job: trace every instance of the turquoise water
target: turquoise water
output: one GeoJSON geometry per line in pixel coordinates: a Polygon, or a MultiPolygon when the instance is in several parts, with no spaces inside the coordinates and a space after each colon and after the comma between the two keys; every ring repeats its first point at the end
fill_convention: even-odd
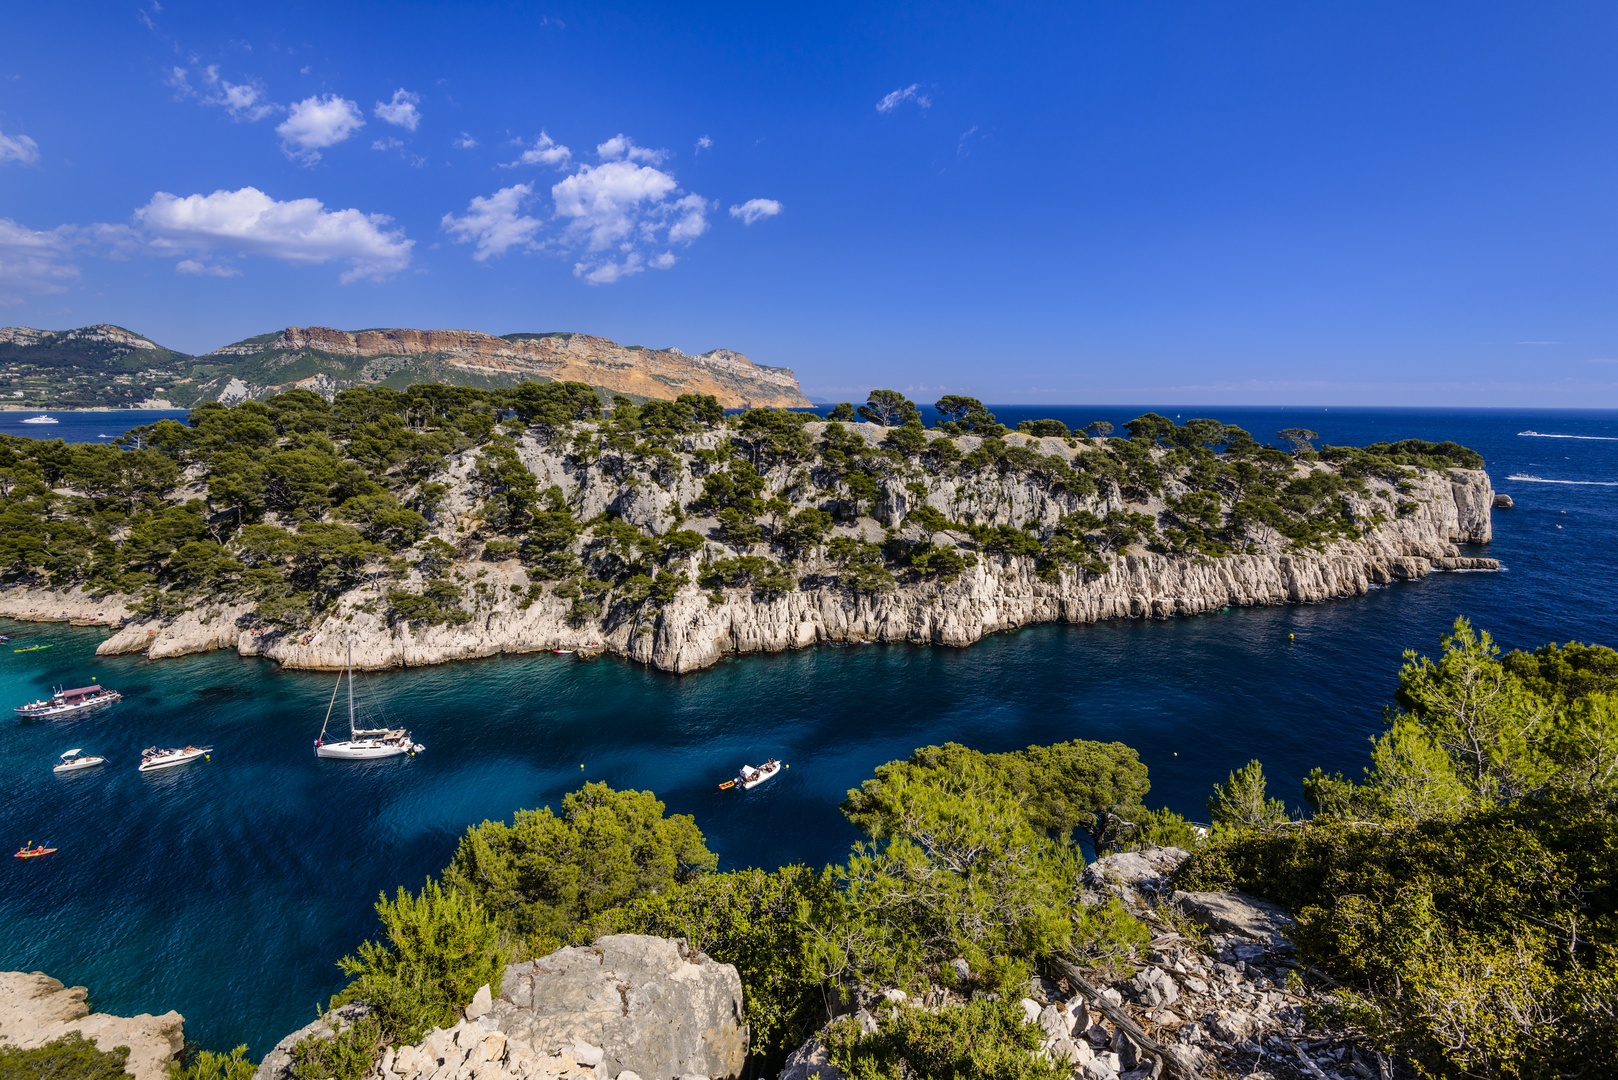
{"type": "MultiPolygon", "coordinates": [[[[93,657],[104,631],[4,622],[17,639],[0,651],[0,704],[17,705],[57,685],[98,681],[126,692],[126,702],[77,721],[0,721],[0,841],[50,840],[58,854],[0,865],[0,969],[42,970],[90,988],[95,1006],[117,1012],[181,1010],[189,1037],[218,1048],[245,1041],[260,1055],[342,984],[334,961],[374,930],[370,905],[380,890],[418,884],[445,864],[466,825],[552,800],[586,779],[655,790],[677,812],[692,813],[727,867],[836,860],[856,838],[835,807],[877,765],[927,743],[956,739],[989,751],[1076,737],[1126,740],[1150,766],[1154,800],[1199,818],[1210,785],[1253,756],[1262,758],[1280,796],[1297,802],[1299,777],[1315,766],[1358,772],[1406,647],[1431,651],[1456,614],[1469,614],[1509,647],[1576,638],[1613,644],[1618,637],[1611,549],[1618,513],[1618,441],[1528,438],[1520,430],[1618,437],[1618,413],[1291,413],[1209,410],[1262,435],[1301,422],[1340,442],[1407,437],[1454,438],[1480,449],[1518,508],[1494,514],[1501,574],[1444,574],[1321,605],[1244,609],[1187,620],[1037,627],[993,637],[966,649],[866,646],[736,658],[695,676],[673,677],[610,659],[532,656],[359,676],[360,697],[412,729],[426,754],[370,764],[318,761],[310,747],[333,690],[333,679],[221,653],[164,661],[93,657]],[[213,759],[153,775],[134,771],[142,746],[212,743],[213,759]],[[787,773],[747,794],[714,790],[742,764],[772,756],[791,763],[787,773]],[[49,772],[54,757],[72,746],[109,757],[108,766],[62,777],[49,772]],[[1520,469],[1563,484],[1507,482],[1520,469]],[[9,650],[39,642],[53,648],[20,655],[9,650]]],[[[1079,409],[1085,423],[1110,411],[1079,409]]]]}

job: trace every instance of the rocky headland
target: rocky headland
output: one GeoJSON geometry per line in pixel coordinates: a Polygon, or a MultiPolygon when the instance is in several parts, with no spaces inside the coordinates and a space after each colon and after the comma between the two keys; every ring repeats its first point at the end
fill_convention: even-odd
{"type": "MultiPolygon", "coordinates": [[[[828,643],[902,642],[964,647],[992,633],[1039,623],[1192,616],[1232,607],[1327,601],[1441,571],[1495,570],[1498,562],[1460,550],[1491,540],[1492,486],[1481,469],[1400,467],[1351,474],[1349,465],[1271,455],[1272,486],[1332,489],[1314,518],[1241,520],[1236,498],[1173,471],[1173,450],[1150,450],[1161,474],[1155,492],[1124,476],[1096,474],[1115,454],[1102,443],[1012,434],[997,438],[917,430],[909,454],[890,448],[894,429],[872,423],[802,425],[784,456],[777,436],[730,423],[651,444],[623,438],[610,423],[578,424],[565,436],[530,428],[446,455],[399,488],[398,505],[422,505],[421,537],[384,569],[377,555],[302,616],[267,620],[264,601],[231,587],[188,591],[180,607],[92,586],[49,589],[25,582],[0,590],[0,615],[110,626],[99,654],[141,653],[154,659],[228,647],[304,670],[341,668],[352,642],[356,667],[375,669],[559,649],[620,655],[674,673],[700,670],[730,654],[777,651],[828,643]],[[1221,545],[1178,539],[1194,500],[1212,495],[1227,523],[1221,545]],[[553,507],[514,525],[504,484],[515,483],[553,507]],[[1281,531],[1316,520],[1330,526],[1303,543],[1281,531]],[[791,528],[819,513],[819,533],[793,541],[791,528]],[[535,540],[540,520],[564,539],[535,540]],[[737,482],[754,485],[747,496],[725,496],[737,482]],[[512,476],[490,478],[497,457],[512,476]],[[1106,523],[1134,521],[1121,537],[1106,523]]],[[[171,498],[217,501],[204,467],[190,465],[171,498]]],[[[271,511],[260,528],[284,537],[293,515],[271,511]]],[[[289,574],[293,564],[258,551],[259,566],[289,574]]]]}

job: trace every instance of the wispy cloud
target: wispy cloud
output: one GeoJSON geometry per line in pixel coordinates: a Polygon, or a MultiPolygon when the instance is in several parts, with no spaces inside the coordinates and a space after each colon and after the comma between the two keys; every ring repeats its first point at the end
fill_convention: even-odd
{"type": "Polygon", "coordinates": [[[71,261],[71,253],[76,241],[75,231],[70,225],[49,231],[32,230],[8,218],[0,218],[0,307],[22,303],[27,296],[60,294],[79,277],[79,268],[71,261]]]}
{"type": "Polygon", "coordinates": [[[730,217],[741,219],[744,224],[749,226],[762,219],[780,214],[783,208],[782,203],[774,199],[755,198],[738,205],[732,205],[729,209],[730,217]]]}
{"type": "Polygon", "coordinates": [[[462,131],[457,139],[452,140],[452,145],[458,149],[470,149],[479,146],[479,141],[468,132],[462,131]]]}
{"type": "Polygon", "coordinates": [[[637,145],[627,135],[619,134],[597,146],[597,156],[604,161],[614,161],[621,160],[645,162],[654,165],[660,164],[670,156],[667,150],[645,148],[637,145]]]}
{"type": "Polygon", "coordinates": [[[418,106],[421,100],[420,95],[401,88],[394,93],[390,102],[376,102],[374,115],[386,122],[413,132],[418,128],[421,118],[418,106]]]}
{"type": "Polygon", "coordinates": [[[703,135],[696,140],[694,153],[699,153],[704,150],[710,149],[713,145],[713,140],[707,135],[703,135]]]}
{"type": "MultiPolygon", "coordinates": [[[[542,165],[562,168],[567,166],[572,156],[570,149],[566,146],[556,142],[543,130],[531,147],[526,147],[515,162],[506,163],[505,168],[534,165],[542,165]]],[[[525,146],[520,138],[514,141],[517,146],[525,146]]]]}
{"type": "Polygon", "coordinates": [[[39,152],[37,142],[26,135],[7,136],[0,131],[0,165],[11,164],[29,165],[39,161],[39,152]]]}
{"type": "Polygon", "coordinates": [[[535,236],[542,227],[541,220],[522,213],[522,206],[532,198],[533,190],[530,185],[520,184],[501,189],[492,195],[472,198],[465,215],[444,214],[440,226],[458,242],[471,242],[475,244],[473,258],[480,262],[505,253],[514,246],[533,246],[535,236]]]}
{"type": "Polygon", "coordinates": [[[920,108],[925,109],[932,105],[930,97],[920,92],[919,84],[913,83],[906,87],[892,91],[883,97],[876,105],[876,110],[881,113],[890,113],[907,101],[914,101],[920,108]]]}
{"type": "Polygon", "coordinates": [[[191,84],[189,69],[172,66],[164,83],[176,91],[176,97],[183,98],[195,97],[201,104],[223,108],[235,121],[255,122],[281,110],[282,106],[268,100],[262,87],[255,82],[234,83],[220,76],[218,65],[209,65],[202,69],[199,76],[202,86],[200,90],[191,84]]]}

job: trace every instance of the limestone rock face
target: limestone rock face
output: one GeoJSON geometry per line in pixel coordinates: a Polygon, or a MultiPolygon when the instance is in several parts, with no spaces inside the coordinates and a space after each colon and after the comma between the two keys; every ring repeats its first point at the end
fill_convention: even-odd
{"type": "Polygon", "coordinates": [[[1140,913],[1146,905],[1155,905],[1174,892],[1171,876],[1181,863],[1190,856],[1190,852],[1182,848],[1153,846],[1138,851],[1117,853],[1094,861],[1085,868],[1081,880],[1081,900],[1091,906],[1104,904],[1109,896],[1116,896],[1133,912],[1140,913]]]}
{"type": "Polygon", "coordinates": [[[168,1066],[183,1047],[183,1017],[173,1010],[160,1016],[142,1014],[128,1018],[89,1012],[86,987],[65,987],[63,983],[40,972],[0,972],[0,1043],[25,1049],[37,1047],[76,1031],[103,1051],[110,1051],[122,1045],[130,1048],[125,1071],[139,1080],[167,1080],[168,1066]]]}
{"type": "Polygon", "coordinates": [[[735,968],[687,951],[684,940],[635,935],[614,935],[599,939],[590,947],[562,949],[542,959],[508,967],[492,1011],[480,1022],[503,1032],[510,1041],[527,1045],[543,1056],[577,1044],[601,1047],[605,1076],[615,1077],[628,1069],[646,1080],[673,1080],[679,1076],[730,1077],[740,1073],[747,1052],[748,1032],[742,1017],[742,986],[735,968]]]}
{"type": "MultiPolygon", "coordinates": [[[[1458,544],[1488,542],[1494,491],[1484,471],[1416,470],[1398,491],[1380,477],[1344,499],[1364,526],[1361,535],[1299,551],[1282,535],[1257,525],[1237,553],[1216,557],[1159,554],[1133,547],[1110,554],[1107,572],[1096,574],[1067,564],[1042,577],[1033,558],[971,551],[967,532],[953,527],[931,533],[905,516],[922,504],[965,526],[1048,526],[1073,511],[1158,513],[1183,493],[1171,483],[1145,503],[1128,503],[1115,487],[1084,498],[1022,475],[946,474],[883,481],[867,516],[835,526],[832,535],[881,542],[888,527],[904,539],[966,550],[974,563],[948,584],[902,575],[891,592],[854,593],[819,548],[794,569],[795,587],[774,595],[743,588],[704,589],[695,582],[703,562],[747,554],[780,557],[762,544],[748,552],[726,545],[714,519],[682,516],[700,496],[711,455],[744,434],[727,431],[685,435],[677,453],[660,460],[606,450],[585,460],[531,432],[515,438],[515,450],[542,490],[558,488],[579,522],[607,513],[656,536],[687,528],[703,536],[703,547],[667,568],[687,581],[667,603],[631,610],[615,598],[598,617],[571,618],[572,602],[533,578],[516,558],[488,562],[479,528],[478,450],[450,455],[430,479],[448,489],[432,515],[432,533],[458,551],[451,575],[468,585],[462,604],[472,619],[459,625],[389,620],[387,590],[421,591],[427,584],[413,568],[398,582],[373,579],[343,594],[312,626],[288,633],[256,620],[250,607],[207,605],[161,620],[136,617],[128,599],[15,588],[0,591],[0,614],[35,619],[84,619],[120,627],[99,653],[144,653],[152,659],[228,647],[293,668],[334,670],[343,667],[350,640],[357,668],[376,669],[560,649],[591,655],[606,651],[674,673],[700,670],[733,653],[781,651],[824,643],[900,642],[964,646],[993,633],[1044,622],[1191,616],[1234,607],[1325,601],[1441,571],[1487,571],[1500,567],[1493,559],[1464,554],[1458,544]]],[[[766,492],[803,507],[826,499],[794,469],[766,469],[766,492]]],[[[1077,451],[1058,440],[1010,434],[1005,443],[1072,460],[1077,451]]],[[[844,430],[876,446],[888,429],[855,423],[844,430]]],[[[954,441],[968,454],[983,440],[967,435],[954,441]]],[[[826,425],[812,422],[804,430],[816,438],[826,425]]]]}
{"type": "MultiPolygon", "coordinates": [[[[367,360],[355,378],[329,373],[321,383],[309,378],[296,384],[329,397],[348,386],[376,383],[409,368],[413,360],[426,357],[492,385],[512,385],[533,377],[561,381],[578,381],[622,393],[671,400],[682,393],[712,394],[727,408],[768,407],[803,407],[809,405],[790,369],[757,365],[744,355],[722,348],[692,357],[675,348],[650,349],[620,345],[604,338],[574,333],[516,334],[500,337],[474,331],[450,330],[382,329],[350,332],[323,327],[289,327],[268,341],[250,340],[216,349],[210,356],[246,358],[309,351],[367,360]]],[[[259,397],[288,387],[282,384],[250,387],[242,383],[250,396],[259,397]]],[[[211,389],[218,400],[234,389],[222,380],[211,389]]]]}

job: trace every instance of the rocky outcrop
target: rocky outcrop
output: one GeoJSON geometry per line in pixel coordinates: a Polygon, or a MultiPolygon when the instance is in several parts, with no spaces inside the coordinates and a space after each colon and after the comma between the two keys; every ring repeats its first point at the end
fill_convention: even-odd
{"type": "Polygon", "coordinates": [[[129,349],[156,350],[160,347],[151,341],[122,328],[109,324],[99,324],[66,331],[46,331],[24,327],[0,327],[0,344],[10,344],[26,346],[46,344],[56,341],[79,341],[109,344],[129,349]]]}
{"type": "Polygon", "coordinates": [[[593,335],[572,333],[514,334],[498,337],[474,331],[383,329],[350,332],[321,327],[288,327],[279,334],[252,339],[215,350],[209,357],[229,359],[255,372],[249,383],[224,377],[205,387],[205,396],[221,401],[239,400],[237,395],[257,397],[298,386],[331,396],[343,387],[377,383],[429,360],[472,378],[479,385],[510,385],[532,378],[583,382],[619,393],[671,400],[682,393],[712,394],[727,408],[809,406],[790,369],[756,365],[745,355],[722,348],[691,357],[677,348],[655,349],[621,345],[593,335]],[[312,354],[351,358],[364,363],[283,383],[274,377],[277,369],[295,370],[295,359],[312,354]]]}
{"type": "MultiPolygon", "coordinates": [[[[1095,574],[1069,565],[1042,577],[1034,558],[980,554],[954,581],[903,580],[892,591],[858,594],[843,587],[832,566],[811,556],[792,589],[770,596],[748,588],[702,589],[694,581],[701,561],[739,554],[722,542],[715,520],[682,517],[702,491],[700,473],[689,467],[663,469],[628,456],[608,456],[582,465],[557,447],[525,434],[517,442],[518,454],[543,488],[559,488],[579,521],[605,513],[654,534],[693,528],[709,540],[682,568],[691,579],[669,602],[637,618],[610,611],[597,618],[572,619],[571,600],[532,580],[518,560],[480,561],[475,450],[454,456],[433,479],[449,489],[433,521],[436,534],[462,552],[454,576],[475,585],[466,601],[473,619],[460,625],[389,622],[386,589],[423,587],[419,578],[361,586],[346,594],[310,629],[284,634],[251,619],[251,608],[206,606],[160,621],[130,618],[99,650],[102,654],[143,653],[155,658],[229,647],[297,669],[340,669],[352,640],[356,667],[378,669],[556,649],[611,653],[682,674],[710,666],[727,654],[778,651],[826,643],[900,642],[964,646],[992,633],[1039,623],[1189,616],[1237,607],[1325,601],[1441,571],[1496,570],[1498,561],[1462,554],[1457,544],[1490,539],[1491,483],[1482,470],[1417,471],[1398,492],[1381,480],[1348,501],[1367,525],[1362,535],[1305,551],[1260,527],[1243,552],[1215,558],[1152,553],[1135,546],[1114,555],[1107,573],[1095,574]]],[[[1105,493],[1085,502],[1018,476],[933,475],[920,485],[901,475],[883,485],[868,517],[836,527],[833,534],[882,541],[885,529],[946,548],[967,543],[961,530],[927,531],[905,518],[918,504],[934,508],[953,521],[979,525],[1039,526],[1076,509],[1160,512],[1175,490],[1139,505],[1105,493]]],[[[57,599],[17,589],[0,595],[0,615],[58,606],[57,599]]],[[[1058,440],[1011,435],[1006,442],[1072,458],[1074,451],[1058,440]]],[[[812,503],[816,492],[788,478],[774,481],[793,499],[812,503]]],[[[687,437],[686,454],[713,449],[722,433],[687,437]]],[[[875,444],[886,429],[855,424],[850,428],[875,444]]],[[[958,438],[962,452],[975,450],[978,439],[958,438]]]]}
{"type": "MultiPolygon", "coordinates": [[[[1086,971],[1053,958],[1049,977],[1032,977],[1020,1004],[1024,1023],[1038,1028],[1043,1056],[1070,1069],[1072,1080],[1150,1080],[1157,1077],[1263,1076],[1272,1080],[1312,1080],[1340,1076],[1370,1077],[1385,1065],[1362,1033],[1338,1026],[1322,992],[1301,978],[1288,941],[1276,932],[1289,921],[1284,912],[1236,893],[1176,893],[1171,876],[1190,853],[1180,848],[1151,847],[1104,857],[1087,867],[1081,885],[1081,903],[1098,904],[1116,895],[1152,930],[1150,944],[1133,959],[1086,971]],[[1201,923],[1209,931],[1202,937],[1185,931],[1184,916],[1201,923]]],[[[866,1033],[877,1033],[904,1008],[935,1008],[978,992],[963,961],[959,961],[950,986],[918,994],[860,991],[854,1019],[866,1033]]],[[[818,1036],[804,1043],[789,1057],[777,1080],[842,1080],[818,1036]]]]}
{"type": "Polygon", "coordinates": [[[105,1052],[124,1046],[130,1049],[124,1071],[140,1080],[167,1080],[169,1065],[183,1048],[183,1017],[173,1010],[160,1016],[145,1014],[127,1018],[91,1012],[87,1003],[88,991],[84,986],[65,987],[63,983],[40,972],[0,972],[0,1045],[31,1049],[76,1032],[105,1052]]]}
{"type": "MultiPolygon", "coordinates": [[[[740,1076],[747,1055],[748,1029],[742,1018],[742,986],[735,968],[688,949],[684,940],[637,935],[611,935],[587,947],[565,948],[540,959],[508,966],[498,992],[483,986],[453,1028],[432,1030],[418,1043],[385,1050],[374,1074],[380,1080],[616,1080],[705,1080],[740,1076]]],[[[291,1074],[290,1049],[306,1036],[326,1038],[352,1018],[335,1014],[285,1038],[260,1066],[254,1080],[288,1080],[291,1074]]]]}

